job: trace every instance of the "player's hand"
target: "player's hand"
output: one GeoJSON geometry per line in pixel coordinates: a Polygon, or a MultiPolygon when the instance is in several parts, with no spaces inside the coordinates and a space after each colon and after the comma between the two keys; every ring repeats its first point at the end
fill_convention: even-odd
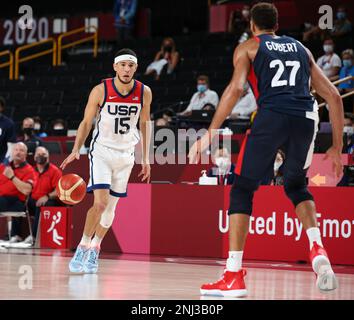
{"type": "Polygon", "coordinates": [[[12,176],[13,178],[14,173],[13,169],[9,166],[6,166],[3,172],[3,173],[9,180],[12,176]]]}
{"type": "Polygon", "coordinates": [[[63,171],[67,165],[76,159],[77,160],[79,160],[80,156],[80,155],[79,151],[72,151],[72,153],[61,163],[60,167],[63,171]]]}
{"type": "Polygon", "coordinates": [[[207,133],[203,135],[202,138],[196,141],[191,148],[188,155],[190,165],[191,164],[196,164],[200,161],[201,155],[209,146],[210,144],[210,135],[211,134],[207,133]]]}
{"type": "Polygon", "coordinates": [[[142,164],[142,169],[138,176],[141,177],[139,176],[143,175],[142,180],[142,182],[146,180],[147,183],[151,183],[150,182],[151,169],[150,164],[142,164]]]}
{"type": "Polygon", "coordinates": [[[343,166],[341,158],[341,150],[332,146],[326,151],[326,155],[324,156],[323,160],[327,160],[329,158],[332,162],[332,169],[336,176],[339,177],[343,172],[343,166]]]}

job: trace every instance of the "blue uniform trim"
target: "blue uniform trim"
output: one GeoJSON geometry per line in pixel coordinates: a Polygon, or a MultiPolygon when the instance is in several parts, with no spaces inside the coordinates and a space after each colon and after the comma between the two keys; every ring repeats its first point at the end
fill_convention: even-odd
{"type": "Polygon", "coordinates": [[[136,87],[136,81],[134,78],[134,84],[130,92],[126,95],[122,95],[118,90],[115,85],[114,80],[114,78],[112,78],[112,84],[113,88],[118,95],[122,98],[126,98],[131,95],[134,91],[136,87]]]}
{"type": "Polygon", "coordinates": [[[94,145],[96,141],[99,134],[99,123],[101,119],[101,112],[102,108],[100,108],[99,115],[99,119],[97,123],[97,132],[93,140],[91,149],[89,153],[90,157],[91,167],[91,180],[93,186],[94,184],[93,167],[93,157],[92,153],[94,150],[94,145]]]}
{"type": "Polygon", "coordinates": [[[92,190],[103,189],[110,189],[110,186],[112,185],[108,184],[94,184],[96,185],[91,185],[91,186],[87,188],[87,193],[91,193],[94,191],[92,190]]]}
{"type": "Polygon", "coordinates": [[[99,106],[101,109],[104,105],[106,101],[107,95],[107,90],[108,92],[107,87],[106,80],[103,81],[104,87],[104,99],[102,105],[99,105],[99,106]]]}
{"type": "Polygon", "coordinates": [[[127,197],[127,192],[123,193],[118,193],[111,190],[110,191],[110,195],[117,197],[127,197]]]}

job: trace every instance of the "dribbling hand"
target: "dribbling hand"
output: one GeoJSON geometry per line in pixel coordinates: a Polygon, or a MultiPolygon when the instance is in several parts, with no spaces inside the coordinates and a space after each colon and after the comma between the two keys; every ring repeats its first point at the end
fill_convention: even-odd
{"type": "Polygon", "coordinates": [[[326,155],[324,156],[323,160],[325,160],[329,158],[332,162],[332,169],[336,176],[339,177],[343,172],[343,166],[341,158],[341,150],[332,146],[326,151],[326,155]]]}
{"type": "Polygon", "coordinates": [[[80,156],[80,155],[79,151],[74,151],[61,163],[60,167],[63,171],[67,165],[76,159],[77,160],[79,160],[80,156]]]}

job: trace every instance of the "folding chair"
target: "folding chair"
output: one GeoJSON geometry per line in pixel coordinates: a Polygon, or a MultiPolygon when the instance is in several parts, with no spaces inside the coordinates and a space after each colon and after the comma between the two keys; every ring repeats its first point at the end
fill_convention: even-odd
{"type": "MultiPolygon", "coordinates": [[[[28,207],[29,196],[28,196],[25,201],[25,207],[24,211],[0,211],[0,217],[7,217],[5,218],[11,217],[9,218],[16,217],[26,217],[27,219],[29,230],[31,237],[32,241],[31,246],[33,246],[34,242],[32,230],[31,221],[29,212],[28,207]]],[[[12,221],[13,220],[9,219],[8,224],[8,230],[9,240],[11,239],[12,221]]]]}

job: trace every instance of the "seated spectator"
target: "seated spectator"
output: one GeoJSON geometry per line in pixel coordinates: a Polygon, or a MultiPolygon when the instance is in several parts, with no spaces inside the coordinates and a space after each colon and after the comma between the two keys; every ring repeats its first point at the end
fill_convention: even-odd
{"type": "Polygon", "coordinates": [[[50,134],[53,136],[66,136],[67,134],[66,122],[62,119],[59,118],[59,119],[54,120],[52,124],[51,131],[50,129],[50,134]]]}
{"type": "Polygon", "coordinates": [[[197,92],[193,95],[189,104],[187,108],[182,112],[178,115],[188,116],[192,114],[192,110],[202,110],[206,105],[210,105],[214,107],[214,109],[217,107],[219,100],[218,94],[214,91],[209,89],[209,80],[208,76],[204,75],[200,75],[197,79],[197,92]]]}
{"type": "Polygon", "coordinates": [[[39,137],[40,138],[46,137],[48,136],[46,132],[43,131],[43,125],[40,117],[39,116],[35,116],[34,118],[33,116],[34,124],[34,132],[35,136],[39,137]]]}
{"type": "MultiPolygon", "coordinates": [[[[34,169],[37,182],[32,192],[28,202],[29,213],[34,216],[34,220],[32,227],[33,239],[30,234],[24,241],[25,243],[34,244],[36,238],[40,213],[40,208],[43,206],[59,206],[63,205],[57,198],[55,189],[58,182],[62,175],[62,171],[56,166],[49,161],[49,151],[44,147],[38,147],[35,152],[34,158],[35,164],[34,169]]],[[[21,230],[14,230],[14,234],[19,234],[21,230]]],[[[20,225],[20,220],[16,225],[17,229],[20,225]]]]}
{"type": "Polygon", "coordinates": [[[9,158],[11,154],[11,149],[16,140],[15,126],[13,121],[9,118],[3,114],[5,110],[5,99],[2,97],[0,97],[0,163],[1,163],[6,159],[4,158],[9,158]]]}
{"type": "MultiPolygon", "coordinates": [[[[341,79],[345,78],[349,76],[354,76],[354,53],[352,49],[347,49],[342,52],[342,58],[343,66],[340,71],[339,75],[339,79],[341,79]]],[[[343,94],[343,93],[347,93],[353,91],[354,89],[354,81],[353,79],[345,82],[340,83],[338,86],[339,91],[343,94]]],[[[354,96],[350,96],[343,99],[344,109],[347,112],[354,112],[354,96]]]]}
{"type": "Polygon", "coordinates": [[[208,177],[218,177],[218,185],[229,185],[233,184],[235,177],[235,165],[231,161],[231,156],[227,148],[219,145],[219,148],[215,150],[213,157],[213,162],[216,166],[212,167],[207,174],[208,177]]]}
{"type": "Polygon", "coordinates": [[[333,39],[329,38],[324,41],[323,46],[323,50],[325,54],[319,58],[318,57],[317,64],[320,67],[324,73],[329,79],[329,80],[333,81],[338,79],[339,71],[341,67],[341,60],[339,56],[335,53],[334,52],[334,44],[333,39]]]}
{"type": "Polygon", "coordinates": [[[283,151],[279,149],[276,156],[274,164],[274,169],[273,167],[274,172],[274,176],[272,181],[272,185],[284,185],[283,169],[283,165],[285,160],[285,155],[283,151]]]}
{"type": "Polygon", "coordinates": [[[22,126],[22,130],[23,136],[19,137],[17,140],[25,143],[28,149],[28,154],[33,154],[35,151],[36,147],[40,146],[43,144],[41,139],[35,135],[34,130],[34,119],[30,117],[28,117],[23,120],[22,126]]]}
{"type": "MultiPolygon", "coordinates": [[[[13,147],[11,156],[12,160],[9,165],[0,164],[0,211],[4,212],[9,211],[25,211],[25,202],[26,198],[31,192],[36,183],[36,178],[34,170],[31,165],[26,162],[27,154],[27,146],[22,142],[18,142],[13,147]]],[[[19,227],[15,224],[22,218],[13,219],[10,242],[18,242],[23,239],[18,234],[19,227]]]]}
{"type": "Polygon", "coordinates": [[[354,115],[351,113],[345,113],[344,117],[344,121],[343,134],[344,132],[347,136],[347,141],[346,152],[349,154],[353,154],[354,127],[354,123],[353,118],[354,120],[354,115]]]}
{"type": "Polygon", "coordinates": [[[250,34],[249,24],[250,22],[250,6],[248,5],[244,5],[242,11],[238,10],[232,11],[230,14],[230,16],[228,24],[228,31],[236,36],[236,40],[240,43],[248,39],[250,34]],[[239,41],[242,37],[243,41],[239,41]],[[243,38],[246,37],[245,39],[243,38]]]}
{"type": "Polygon", "coordinates": [[[175,69],[180,59],[180,55],[176,48],[175,42],[172,38],[168,37],[163,40],[162,45],[160,51],[156,53],[154,61],[148,65],[145,74],[146,75],[154,74],[156,80],[159,80],[163,68],[167,65],[167,74],[171,74],[175,69]]]}
{"type": "Polygon", "coordinates": [[[351,37],[352,27],[352,23],[348,20],[346,12],[346,8],[343,6],[339,6],[337,10],[336,17],[337,18],[334,22],[334,25],[332,30],[331,31],[331,37],[335,40],[339,40],[344,37],[348,37],[347,36],[351,37]]]}
{"type": "Polygon", "coordinates": [[[252,91],[248,85],[245,85],[244,88],[243,94],[238,101],[231,112],[230,119],[250,119],[251,116],[254,111],[257,110],[257,103],[252,91]]]}

